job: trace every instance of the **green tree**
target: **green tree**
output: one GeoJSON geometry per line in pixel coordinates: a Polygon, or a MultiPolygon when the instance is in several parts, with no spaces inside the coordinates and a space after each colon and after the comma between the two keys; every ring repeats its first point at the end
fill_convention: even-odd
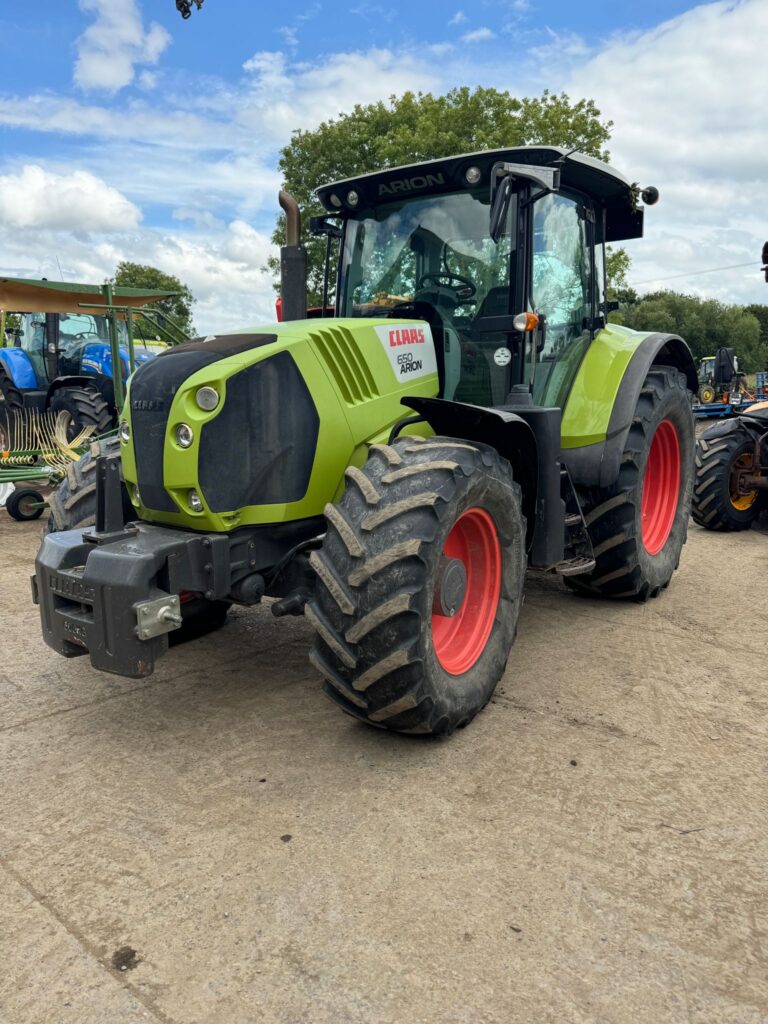
{"type": "Polygon", "coordinates": [[[21,315],[13,313],[5,313],[4,316],[0,312],[0,318],[2,322],[6,337],[0,337],[0,347],[10,343],[14,333],[20,329],[21,325],[21,315]]]}
{"type": "MultiPolygon", "coordinates": [[[[509,92],[488,88],[460,87],[440,96],[409,92],[388,101],[355,106],[351,112],[325,122],[312,131],[296,131],[282,152],[279,164],[286,189],[298,200],[306,222],[309,216],[325,212],[312,195],[319,185],[375,170],[467,152],[533,144],[559,145],[605,159],[612,123],[601,120],[600,112],[591,100],[572,102],[566,94],[552,95],[546,90],[540,98],[515,98],[509,92]]],[[[310,305],[320,301],[326,239],[305,238],[308,255],[308,288],[310,305]]],[[[279,217],[272,239],[278,246],[285,243],[285,221],[279,217]]],[[[268,262],[279,291],[279,260],[273,256],[268,262]]]]}
{"type": "MultiPolygon", "coordinates": [[[[195,300],[190,289],[175,276],[165,273],[154,267],[122,260],[117,266],[112,282],[116,285],[128,287],[157,289],[178,293],[173,296],[152,305],[152,309],[173,319],[189,337],[194,337],[195,331],[192,316],[192,307],[195,300]]],[[[151,323],[147,329],[152,333],[151,323]]]]}
{"type": "MultiPolygon", "coordinates": [[[[768,305],[756,304],[752,304],[745,307],[745,312],[755,316],[760,325],[760,341],[768,353],[768,305]]],[[[766,365],[761,367],[757,367],[757,369],[768,369],[768,362],[766,365]]]]}
{"type": "Polygon", "coordinates": [[[643,331],[659,331],[678,334],[687,341],[697,362],[707,356],[714,355],[721,346],[734,348],[742,372],[750,373],[763,368],[768,362],[768,346],[761,339],[761,324],[757,317],[745,307],[670,291],[660,291],[646,295],[622,309],[623,321],[626,326],[643,331]]]}

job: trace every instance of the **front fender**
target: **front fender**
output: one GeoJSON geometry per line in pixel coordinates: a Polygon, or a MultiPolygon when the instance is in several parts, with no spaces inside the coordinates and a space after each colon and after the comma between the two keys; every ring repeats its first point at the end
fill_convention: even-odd
{"type": "Polygon", "coordinates": [[[37,381],[34,369],[26,352],[18,348],[0,348],[0,363],[6,371],[14,386],[22,390],[37,388],[37,381]]]}
{"type": "Polygon", "coordinates": [[[683,339],[675,335],[659,333],[643,334],[618,325],[610,325],[598,333],[581,364],[564,409],[562,432],[563,457],[575,483],[584,487],[593,486],[606,487],[617,478],[626,440],[642,386],[652,365],[674,366],[685,375],[689,389],[694,393],[698,386],[696,368],[690,349],[683,339]]]}
{"type": "Polygon", "coordinates": [[[529,424],[515,413],[502,409],[487,408],[436,398],[409,397],[402,400],[404,404],[421,414],[438,435],[477,441],[493,447],[511,463],[514,479],[521,485],[523,513],[526,517],[530,534],[536,520],[536,501],[539,474],[537,439],[529,424]]]}

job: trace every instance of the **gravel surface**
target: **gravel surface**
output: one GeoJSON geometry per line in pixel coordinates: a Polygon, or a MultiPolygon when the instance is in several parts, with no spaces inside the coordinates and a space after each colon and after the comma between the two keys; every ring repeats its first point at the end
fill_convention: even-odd
{"type": "Polygon", "coordinates": [[[171,652],[148,681],[133,681],[97,674],[84,659],[65,661],[43,645],[28,589],[40,523],[17,524],[0,511],[0,574],[4,635],[0,668],[0,1023],[5,1024],[252,1024],[608,1024],[760,1024],[768,1020],[768,697],[765,667],[768,614],[768,529],[718,536],[693,527],[671,589],[644,606],[576,598],[554,578],[530,576],[517,645],[495,699],[470,727],[445,741],[393,736],[345,718],[323,695],[307,657],[309,630],[303,619],[276,621],[266,608],[236,611],[222,632],[171,652]]]}

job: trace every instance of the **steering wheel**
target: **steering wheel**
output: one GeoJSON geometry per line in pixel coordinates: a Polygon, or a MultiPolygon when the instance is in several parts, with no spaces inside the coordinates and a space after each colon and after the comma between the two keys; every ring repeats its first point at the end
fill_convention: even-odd
{"type": "Polygon", "coordinates": [[[94,337],[94,334],[90,332],[81,332],[71,336],[75,340],[82,340],[92,338],[94,337]]]}
{"type": "Polygon", "coordinates": [[[469,278],[456,273],[435,271],[424,273],[419,279],[416,285],[417,290],[423,288],[428,281],[439,287],[444,286],[452,289],[456,294],[457,300],[463,303],[468,301],[475,296],[477,289],[475,285],[469,278]],[[454,281],[460,282],[458,286],[450,283],[454,281]]]}

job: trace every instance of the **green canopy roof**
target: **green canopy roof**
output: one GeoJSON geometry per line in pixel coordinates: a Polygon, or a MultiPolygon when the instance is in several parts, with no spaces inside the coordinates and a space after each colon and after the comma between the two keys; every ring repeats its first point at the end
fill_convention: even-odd
{"type": "MultiPolygon", "coordinates": [[[[0,309],[9,312],[36,312],[65,313],[88,312],[86,305],[90,300],[96,307],[106,305],[106,286],[41,280],[0,277],[0,309]]],[[[115,306],[140,307],[178,294],[173,292],[144,288],[133,288],[114,285],[112,289],[112,302],[115,306]]],[[[95,307],[91,312],[100,312],[95,307]]]]}

